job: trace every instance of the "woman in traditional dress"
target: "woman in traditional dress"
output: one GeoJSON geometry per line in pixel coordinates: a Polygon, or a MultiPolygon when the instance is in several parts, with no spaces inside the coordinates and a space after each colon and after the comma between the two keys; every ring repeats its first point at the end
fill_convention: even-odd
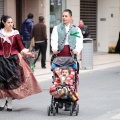
{"type": "Polygon", "coordinates": [[[0,29],[0,98],[1,100],[0,111],[4,110],[5,106],[7,105],[7,111],[12,111],[12,100],[15,99],[21,99],[34,94],[42,92],[41,91],[41,89],[32,72],[27,64],[23,59],[21,54],[23,53],[27,53],[29,49],[25,49],[22,43],[22,41],[20,35],[18,31],[13,29],[13,21],[11,17],[5,15],[2,19],[1,25],[2,24],[3,24],[3,28],[0,29]],[[6,103],[7,100],[7,104],[6,103]]]}

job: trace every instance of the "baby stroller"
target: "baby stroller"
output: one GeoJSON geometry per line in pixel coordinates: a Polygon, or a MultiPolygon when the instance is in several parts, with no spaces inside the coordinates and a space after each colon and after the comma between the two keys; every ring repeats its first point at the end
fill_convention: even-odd
{"type": "MultiPolygon", "coordinates": [[[[69,113],[70,111],[70,116],[74,115],[73,114],[74,112],[76,116],[78,115],[79,111],[79,104],[77,103],[78,102],[73,100],[71,95],[69,94],[61,98],[56,98],[52,96],[51,101],[50,107],[49,105],[47,109],[48,116],[50,116],[52,114],[54,117],[56,114],[56,112],[57,114],[60,108],[59,106],[61,103],[64,107],[65,104],[69,104],[71,106],[69,106],[70,108],[69,113]]],[[[62,67],[66,68],[64,67],[72,66],[75,72],[74,79],[73,78],[75,91],[77,91],[78,83],[78,81],[79,77],[78,79],[79,67],[79,63],[77,61],[77,57],[75,54],[74,57],[56,57],[56,59],[54,54],[52,57],[52,63],[54,63],[54,65],[52,65],[52,69],[51,69],[53,72],[53,77],[52,75],[53,81],[54,84],[55,75],[54,70],[55,66],[56,68],[55,64],[56,65],[62,68],[62,67]],[[54,61],[53,59],[54,57],[54,61]]]]}
{"type": "Polygon", "coordinates": [[[25,53],[23,54],[23,58],[27,64],[28,64],[32,71],[33,73],[34,71],[34,67],[35,69],[34,62],[36,57],[36,53],[34,52],[27,52],[29,53],[25,53]]]}

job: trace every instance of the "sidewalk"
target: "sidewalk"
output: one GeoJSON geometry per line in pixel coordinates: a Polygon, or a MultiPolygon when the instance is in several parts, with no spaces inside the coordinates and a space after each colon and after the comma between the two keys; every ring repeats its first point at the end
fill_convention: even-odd
{"type": "MultiPolygon", "coordinates": [[[[98,70],[107,68],[111,67],[120,66],[120,56],[119,54],[115,54],[101,53],[94,53],[93,58],[93,69],[80,69],[80,73],[91,72],[95,70],[98,70]]],[[[46,67],[46,69],[42,69],[41,67],[40,60],[36,63],[36,66],[34,74],[38,81],[44,80],[48,80],[51,79],[52,74],[51,70],[50,61],[47,61],[46,64],[47,69],[46,67]]],[[[78,57],[78,61],[81,67],[81,62],[78,57]]]]}

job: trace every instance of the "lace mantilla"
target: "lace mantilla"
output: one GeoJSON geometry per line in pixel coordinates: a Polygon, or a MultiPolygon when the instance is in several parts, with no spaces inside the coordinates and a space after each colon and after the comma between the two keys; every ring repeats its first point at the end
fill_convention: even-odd
{"type": "Polygon", "coordinates": [[[8,58],[10,56],[12,44],[13,42],[13,37],[18,34],[20,33],[16,30],[12,30],[12,32],[11,33],[7,35],[6,33],[5,35],[4,29],[1,29],[0,32],[0,38],[3,48],[3,54],[5,58],[8,58]],[[9,53],[7,52],[5,52],[6,47],[3,45],[6,41],[9,45],[10,45],[8,49],[9,49],[9,53]],[[12,37],[12,41],[11,42],[10,37],[12,37]],[[6,53],[6,54],[5,55],[5,53],[6,53]]]}
{"type": "Polygon", "coordinates": [[[3,29],[1,29],[0,32],[0,38],[3,38],[3,43],[6,42],[8,42],[11,46],[12,44],[10,40],[9,37],[12,36],[19,34],[18,30],[13,30],[13,32],[8,36],[5,35],[3,31],[3,29]]]}

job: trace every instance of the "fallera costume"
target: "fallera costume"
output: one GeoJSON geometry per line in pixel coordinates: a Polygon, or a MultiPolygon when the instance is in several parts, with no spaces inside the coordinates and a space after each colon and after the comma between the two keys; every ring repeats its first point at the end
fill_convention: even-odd
{"type": "Polygon", "coordinates": [[[27,64],[23,59],[20,53],[24,48],[24,46],[23,46],[19,32],[16,30],[11,30],[13,31],[9,34],[5,34],[5,33],[4,29],[1,29],[0,32],[0,99],[7,97],[11,97],[14,99],[21,99],[34,94],[42,92],[41,91],[41,89],[32,72],[27,64]]]}

